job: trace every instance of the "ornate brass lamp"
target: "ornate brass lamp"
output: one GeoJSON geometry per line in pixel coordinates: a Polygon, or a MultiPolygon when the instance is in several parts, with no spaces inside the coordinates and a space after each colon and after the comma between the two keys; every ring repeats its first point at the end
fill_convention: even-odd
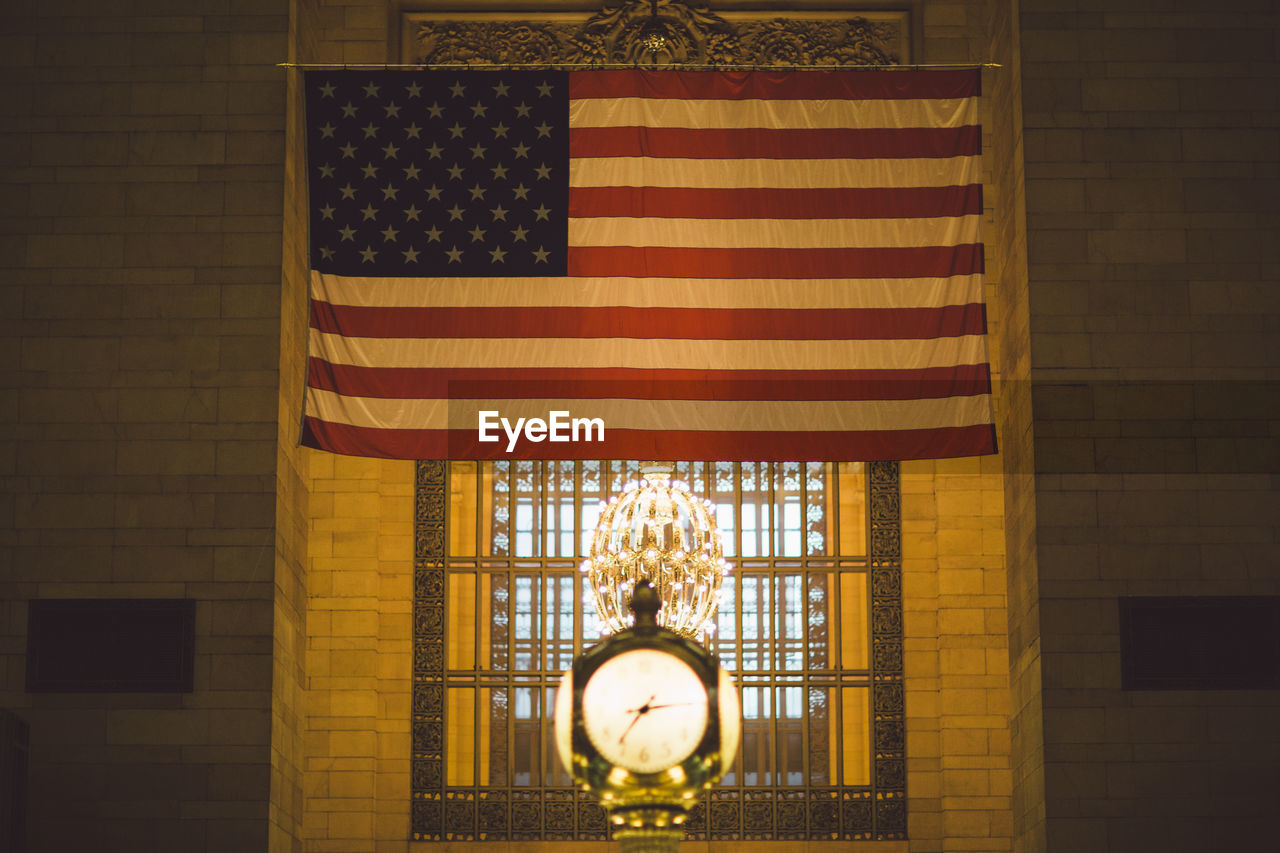
{"type": "Polygon", "coordinates": [[[642,465],[643,479],[604,504],[587,558],[580,569],[588,575],[598,614],[609,633],[625,630],[631,621],[623,605],[641,579],[650,581],[661,603],[657,623],[686,637],[702,639],[711,633],[724,575],[729,570],[710,502],[690,494],[686,484],[671,481],[671,463],[648,462],[642,465]]]}
{"type": "Polygon", "coordinates": [[[740,738],[740,708],[734,683],[712,655],[700,645],[657,624],[656,616],[662,603],[649,582],[640,579],[629,602],[635,617],[634,627],[618,632],[579,656],[561,681],[555,708],[556,746],[563,763],[581,787],[595,793],[609,814],[624,853],[675,853],[684,834],[681,826],[698,793],[719,779],[735,758],[740,738]]]}

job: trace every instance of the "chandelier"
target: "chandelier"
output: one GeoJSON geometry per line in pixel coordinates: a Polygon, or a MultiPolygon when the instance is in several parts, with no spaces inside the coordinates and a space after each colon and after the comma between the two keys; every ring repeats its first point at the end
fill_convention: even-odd
{"type": "Polygon", "coordinates": [[[662,603],[656,622],[689,638],[709,637],[714,629],[714,617],[724,576],[729,571],[710,501],[692,496],[684,483],[671,481],[671,463],[643,463],[640,483],[630,483],[623,493],[603,505],[588,557],[580,567],[588,576],[605,634],[627,629],[633,621],[627,605],[636,583],[643,578],[651,583],[662,603]]]}

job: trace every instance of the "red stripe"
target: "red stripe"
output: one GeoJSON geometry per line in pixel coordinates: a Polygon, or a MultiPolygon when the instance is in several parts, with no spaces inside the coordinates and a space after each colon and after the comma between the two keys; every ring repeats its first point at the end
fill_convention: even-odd
{"type": "Polygon", "coordinates": [[[520,441],[508,455],[505,441],[478,443],[476,430],[397,430],[364,428],[330,423],[307,417],[303,426],[302,445],[345,455],[405,459],[623,459],[666,458],[697,460],[755,461],[764,460],[789,461],[830,460],[859,461],[949,458],[990,454],[996,451],[994,427],[990,425],[916,430],[852,432],[770,432],[606,430],[605,441],[552,443],[520,441]]]}
{"type": "Polygon", "coordinates": [[[308,386],[344,395],[396,399],[566,399],[781,400],[811,401],[830,400],[902,400],[985,394],[991,390],[988,364],[914,370],[816,370],[812,371],[652,370],[617,368],[482,368],[460,369],[366,367],[336,364],[314,357],[308,360],[308,386]]]}
{"type": "Polygon", "coordinates": [[[650,307],[392,307],[346,306],[316,300],[311,303],[311,328],[350,337],[389,338],[605,338],[716,340],[819,340],[924,339],[986,334],[985,309],[981,303],[926,308],[810,309],[709,309],[650,307]]]}
{"type": "Polygon", "coordinates": [[[980,130],[976,125],[955,128],[823,129],[779,129],[757,128],[712,129],[633,127],[587,127],[571,129],[569,145],[571,157],[727,158],[809,159],[914,158],[940,158],[979,154],[981,150],[980,130]]]}
{"type": "Polygon", "coordinates": [[[983,272],[982,244],[962,244],[955,246],[908,248],[766,249],[627,247],[570,247],[568,257],[568,276],[610,276],[737,279],[742,278],[895,278],[940,277],[983,272]]]}
{"type": "Polygon", "coordinates": [[[623,70],[571,72],[568,77],[570,98],[605,98],[756,99],[928,99],[973,97],[980,94],[980,74],[977,69],[956,70],[846,71],[716,72],[623,70]]]}
{"type": "Polygon", "coordinates": [[[621,187],[569,188],[569,216],[580,218],[615,216],[634,217],[740,219],[802,219],[835,218],[858,219],[947,217],[982,213],[981,184],[962,186],[903,188],[834,188],[812,189],[758,188],[737,189],[723,188],[704,189],[621,187]]]}

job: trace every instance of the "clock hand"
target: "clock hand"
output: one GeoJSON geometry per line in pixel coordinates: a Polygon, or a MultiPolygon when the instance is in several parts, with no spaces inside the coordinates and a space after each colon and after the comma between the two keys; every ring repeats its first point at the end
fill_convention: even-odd
{"type": "Polygon", "coordinates": [[[647,705],[648,711],[665,708],[677,707],[701,704],[697,702],[678,702],[674,703],[647,705]]]}
{"type": "Polygon", "coordinates": [[[630,709],[629,712],[634,713],[634,718],[624,731],[619,739],[619,746],[623,745],[627,735],[638,722],[642,716],[650,711],[650,703],[657,697],[654,693],[639,709],[630,709]]]}

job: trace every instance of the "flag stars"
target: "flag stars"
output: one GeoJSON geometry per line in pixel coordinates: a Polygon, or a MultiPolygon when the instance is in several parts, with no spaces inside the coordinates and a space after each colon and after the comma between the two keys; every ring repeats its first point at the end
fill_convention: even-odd
{"type": "Polygon", "coordinates": [[[357,108],[349,102],[341,108],[343,114],[343,118],[352,118],[356,115],[357,108]]]}
{"type": "Polygon", "coordinates": [[[321,255],[323,260],[332,260],[335,254],[333,249],[328,247],[321,247],[320,249],[321,255]]]}
{"type": "Polygon", "coordinates": [[[420,133],[422,129],[414,123],[412,123],[405,128],[407,138],[412,139],[420,139],[420,133]]]}
{"type": "Polygon", "coordinates": [[[500,205],[490,210],[493,217],[494,221],[506,221],[506,218],[508,211],[500,205]]]}
{"type": "Polygon", "coordinates": [[[461,180],[464,171],[462,167],[455,163],[455,164],[446,170],[450,173],[450,178],[454,180],[461,180]]]}
{"type": "Polygon", "coordinates": [[[499,81],[499,83],[493,87],[496,97],[504,97],[508,95],[509,87],[504,81],[499,81]]]}
{"type": "Polygon", "coordinates": [[[383,147],[384,156],[388,159],[394,159],[398,156],[399,147],[389,143],[387,146],[383,147]]]}
{"type": "Polygon", "coordinates": [[[484,117],[487,111],[487,107],[481,103],[478,102],[470,108],[473,114],[473,118],[479,118],[484,117]]]}
{"type": "Polygon", "coordinates": [[[508,169],[500,163],[491,169],[495,180],[500,179],[506,180],[508,169]]]}
{"type": "Polygon", "coordinates": [[[384,242],[394,242],[398,237],[399,231],[389,226],[381,232],[384,238],[384,242]]]}
{"type": "Polygon", "coordinates": [[[549,217],[550,209],[544,205],[540,205],[539,207],[534,209],[533,211],[536,216],[536,221],[549,221],[549,217]]]}
{"type": "Polygon", "coordinates": [[[473,242],[479,242],[483,240],[486,230],[481,228],[477,225],[468,233],[471,235],[473,242]]]}
{"type": "Polygon", "coordinates": [[[446,252],[449,259],[449,263],[461,262],[462,251],[455,246],[446,252]]]}
{"type": "Polygon", "coordinates": [[[416,263],[418,260],[419,251],[411,247],[401,252],[405,259],[406,263],[416,263]]]}
{"type": "Polygon", "coordinates": [[[398,118],[399,116],[400,107],[393,102],[384,107],[387,118],[398,118]]]}
{"type": "Polygon", "coordinates": [[[405,213],[406,221],[418,221],[421,211],[414,205],[410,205],[410,207],[406,208],[404,212],[405,213]]]}
{"type": "Polygon", "coordinates": [[[462,97],[466,89],[460,81],[456,81],[453,86],[449,87],[453,97],[462,97]]]}
{"type": "Polygon", "coordinates": [[[432,118],[443,118],[443,108],[436,101],[427,109],[428,116],[432,118]]]}
{"type": "Polygon", "coordinates": [[[437,144],[433,143],[429,148],[425,149],[430,159],[439,159],[444,149],[437,144]]]}
{"type": "Polygon", "coordinates": [[[450,221],[462,221],[463,213],[464,213],[463,209],[455,204],[455,206],[447,210],[450,216],[450,221]]]}
{"type": "Polygon", "coordinates": [[[550,178],[550,167],[543,163],[535,171],[539,180],[548,179],[550,178]]]}
{"type": "Polygon", "coordinates": [[[455,122],[455,124],[448,128],[450,135],[450,139],[461,139],[465,128],[459,123],[455,122]]]}
{"type": "Polygon", "coordinates": [[[361,251],[362,259],[362,263],[371,263],[375,261],[377,253],[371,246],[367,246],[366,249],[361,251]]]}
{"type": "Polygon", "coordinates": [[[353,241],[355,230],[345,225],[339,232],[341,241],[353,241]]]}
{"type": "Polygon", "coordinates": [[[533,252],[536,263],[544,263],[548,262],[548,258],[550,253],[541,246],[533,252]]]}
{"type": "Polygon", "coordinates": [[[369,221],[375,219],[379,211],[370,204],[368,204],[360,211],[364,217],[364,221],[369,221]]]}
{"type": "Polygon", "coordinates": [[[471,194],[471,200],[474,201],[483,199],[486,189],[477,182],[474,186],[468,189],[471,194]]]}
{"type": "Polygon", "coordinates": [[[428,199],[432,201],[439,201],[442,190],[436,185],[434,184],[430,187],[425,189],[428,199]]]}
{"type": "Polygon", "coordinates": [[[414,164],[411,164],[403,169],[407,180],[417,180],[421,171],[421,169],[414,164]]]}
{"type": "Polygon", "coordinates": [[[355,190],[349,183],[341,188],[339,190],[344,200],[354,200],[355,190]]]}
{"type": "Polygon", "coordinates": [[[365,86],[363,90],[367,98],[377,98],[380,87],[372,82],[365,86]]]}
{"type": "Polygon", "coordinates": [[[500,123],[492,128],[495,138],[506,138],[509,129],[505,124],[500,122],[500,123]]]}
{"type": "Polygon", "coordinates": [[[330,82],[326,82],[319,90],[322,97],[327,98],[333,97],[335,90],[334,85],[330,82]]]}
{"type": "Polygon", "coordinates": [[[484,155],[487,150],[487,147],[477,144],[469,149],[472,153],[473,159],[483,159],[484,155]]]}
{"type": "Polygon", "coordinates": [[[518,226],[512,231],[513,240],[517,242],[525,242],[529,230],[522,226],[518,226]]]}
{"type": "Polygon", "coordinates": [[[514,196],[517,200],[526,200],[530,189],[521,183],[513,190],[514,196]]]}
{"type": "Polygon", "coordinates": [[[518,117],[522,117],[526,118],[530,117],[531,108],[527,103],[523,102],[515,108],[518,117]]]}
{"type": "Polygon", "coordinates": [[[336,128],[330,124],[327,123],[320,128],[322,140],[332,138],[336,128]]]}
{"type": "Polygon", "coordinates": [[[319,170],[321,178],[334,178],[334,167],[327,163],[319,167],[319,170]]]}
{"type": "Polygon", "coordinates": [[[548,124],[544,122],[535,127],[538,132],[538,138],[550,138],[552,127],[548,124]]]}
{"type": "Polygon", "coordinates": [[[405,88],[409,98],[415,98],[420,96],[422,89],[421,85],[415,82],[405,88]]]}
{"type": "Polygon", "coordinates": [[[319,209],[322,220],[332,220],[335,209],[330,205],[326,205],[319,209]]]}
{"type": "Polygon", "coordinates": [[[378,170],[378,167],[371,163],[369,163],[361,169],[366,179],[371,179],[375,178],[378,170]]]}
{"type": "Polygon", "coordinates": [[[365,139],[375,138],[379,128],[371,122],[362,129],[365,134],[365,139]]]}
{"type": "Polygon", "coordinates": [[[344,159],[350,158],[354,158],[354,154],[356,150],[355,145],[348,144],[339,148],[344,159]]]}
{"type": "Polygon", "coordinates": [[[425,232],[428,242],[439,242],[440,237],[443,232],[433,225],[430,229],[425,232]]]}
{"type": "Polygon", "coordinates": [[[503,263],[507,252],[499,247],[497,247],[490,251],[491,258],[494,263],[503,263]]]}
{"type": "Polygon", "coordinates": [[[552,94],[552,85],[545,81],[536,87],[539,93],[539,97],[550,97],[552,94]]]}
{"type": "Polygon", "coordinates": [[[530,147],[522,143],[520,143],[513,149],[516,159],[522,159],[526,158],[530,147]]]}
{"type": "Polygon", "coordinates": [[[395,201],[399,189],[389,184],[386,187],[382,188],[383,198],[384,200],[395,201]]]}

